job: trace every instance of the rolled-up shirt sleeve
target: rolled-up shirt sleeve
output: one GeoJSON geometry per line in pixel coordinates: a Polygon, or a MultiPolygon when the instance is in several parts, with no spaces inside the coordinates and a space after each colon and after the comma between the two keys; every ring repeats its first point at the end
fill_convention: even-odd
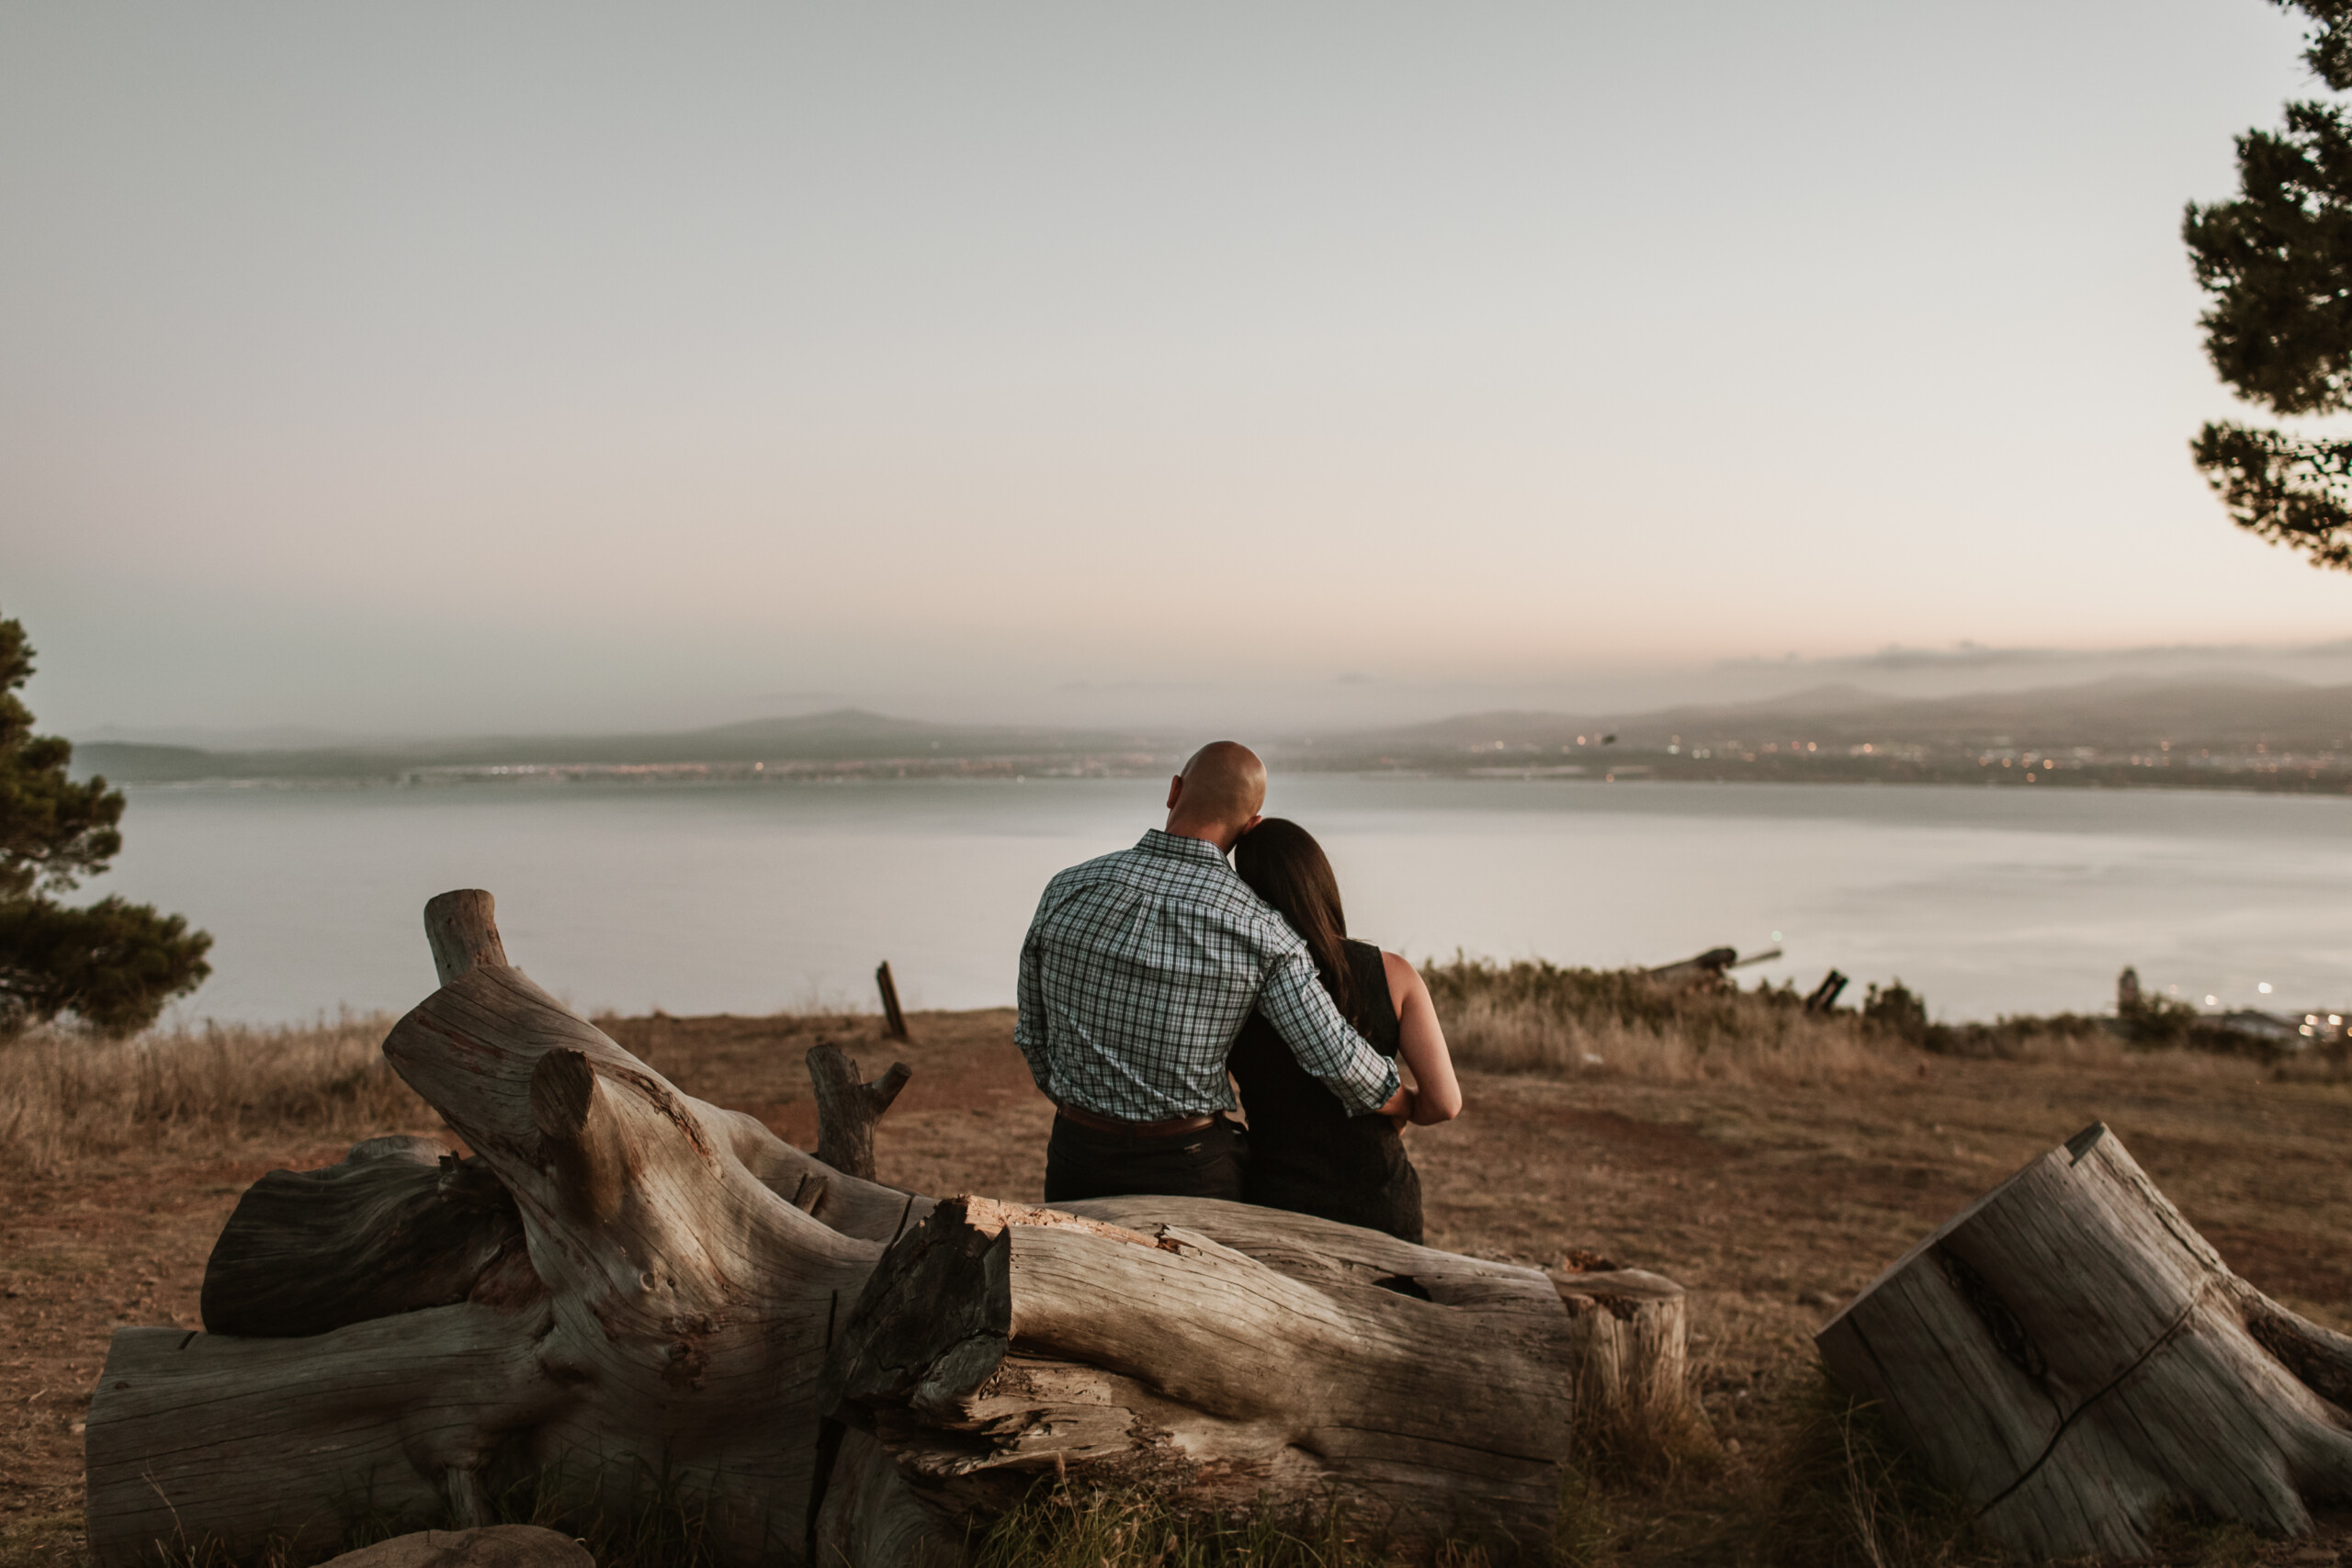
{"type": "Polygon", "coordinates": [[[1048,1099],[1053,1098],[1047,1046],[1047,1032],[1042,971],[1042,932],[1049,899],[1043,899],[1023,942],[1019,957],[1017,991],[1018,1015],[1013,1037],[1028,1064],[1035,1083],[1048,1099]]]}
{"type": "Polygon", "coordinates": [[[1400,1081],[1395,1064],[1375,1052],[1344,1019],[1317,977],[1312,960],[1303,946],[1276,958],[1260,997],[1259,1006],[1305,1070],[1326,1085],[1352,1114],[1375,1111],[1396,1093],[1400,1081]]]}

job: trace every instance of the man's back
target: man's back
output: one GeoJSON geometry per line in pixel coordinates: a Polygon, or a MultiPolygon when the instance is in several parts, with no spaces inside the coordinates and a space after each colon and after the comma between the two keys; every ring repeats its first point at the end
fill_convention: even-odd
{"type": "Polygon", "coordinates": [[[1059,1105],[1126,1122],[1153,1122],[1234,1108],[1224,1063],[1232,1041],[1254,1007],[1261,1005],[1306,1065],[1356,1110],[1374,1110],[1394,1091],[1393,1069],[1346,1026],[1317,980],[1304,942],[1239,879],[1214,843],[1154,829],[1135,847],[1069,868],[1049,882],[1022,951],[1018,1040],[1042,1089],[1059,1105]]]}
{"type": "Polygon", "coordinates": [[[1353,1111],[1383,1109],[1398,1091],[1395,1069],[1348,1026],[1317,978],[1305,942],[1233,872],[1224,856],[1256,820],[1266,794],[1263,762],[1237,741],[1204,745],[1170,783],[1167,829],[1149,831],[1133,849],[1092,860],[1055,876],[1042,897],[1020,953],[1018,1042],[1039,1088],[1058,1108],[1047,1149],[1046,1195],[1049,1203],[1122,1193],[1153,1192],[1239,1200],[1246,1156],[1240,1129],[1221,1113],[1235,1107],[1225,1060],[1252,1007],[1261,1010],[1303,1066],[1353,1111]]]}

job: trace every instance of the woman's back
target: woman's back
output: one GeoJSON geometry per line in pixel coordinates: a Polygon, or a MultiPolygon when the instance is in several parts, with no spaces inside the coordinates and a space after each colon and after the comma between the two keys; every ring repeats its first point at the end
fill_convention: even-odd
{"type": "MultiPolygon", "coordinates": [[[[1238,1087],[1250,1130],[1248,1201],[1381,1230],[1418,1243],[1423,1229],[1419,1179],[1393,1122],[1384,1115],[1351,1116],[1329,1089],[1309,1075],[1261,1013],[1253,1013],[1237,1039],[1227,1063],[1238,1087]]],[[[1349,968],[1347,1019],[1376,1052],[1394,1059],[1400,1045],[1399,1023],[1381,951],[1373,944],[1348,940],[1342,948],[1349,968]]]]}

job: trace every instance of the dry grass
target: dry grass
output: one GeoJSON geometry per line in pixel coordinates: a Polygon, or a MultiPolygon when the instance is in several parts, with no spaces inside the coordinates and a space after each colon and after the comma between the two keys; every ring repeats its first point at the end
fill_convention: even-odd
{"type": "MultiPolygon", "coordinates": [[[[2234,1268],[2265,1291],[2327,1325],[2352,1329],[2352,1089],[2242,1057],[2130,1049],[2112,1038],[2015,1028],[1979,1055],[1934,1055],[1874,1033],[1853,1016],[1815,1024],[1770,996],[1664,1002],[1629,990],[1627,1012],[1567,1009],[1533,986],[1517,1007],[1541,1027],[1614,1028],[1664,1041],[1653,1057],[1551,1064],[1542,1051],[1480,1057],[1476,996],[1439,1002],[1465,1058],[1466,1115],[1412,1134],[1435,1246],[1544,1265],[1574,1247],[1672,1275],[1690,1290],[1692,1376],[1712,1436],[1677,1430],[1587,1432],[1563,1506],[1556,1561],[1593,1568],[1810,1568],[1817,1562],[1951,1568],[1980,1562],[1869,1425],[1824,1392],[1810,1337],[1826,1316],[1926,1232],[2047,1146],[2103,1118],[2234,1268]]],[[[364,1135],[436,1129],[439,1120],[384,1071],[376,1047],[388,1021],[357,1018],[311,1029],[172,1032],[119,1046],[55,1035],[0,1050],[0,1568],[85,1568],[77,1429],[115,1326],[198,1323],[198,1288],[213,1238],[242,1191],[269,1168],[325,1165],[364,1135]]],[[[613,1019],[599,1023],[688,1092],[746,1110],[804,1147],[816,1130],[802,1054],[820,1038],[841,1043],[873,1074],[900,1057],[916,1072],[876,1141],[881,1179],[915,1190],[1038,1201],[1049,1110],[1033,1090],[1001,1011],[915,1016],[916,1044],[883,1041],[871,1017],[613,1019]]],[[[981,1544],[996,1560],[1098,1564],[1240,1562],[1248,1536],[1180,1539],[1178,1552],[1125,1501],[1079,1497],[981,1544]]],[[[620,1564],[690,1560],[684,1518],[656,1510],[610,1526],[599,1560],[620,1564]]],[[[2163,1562],[2292,1562],[2306,1545],[2188,1529],[2163,1562]]],[[[1294,1545],[1259,1539],[1250,1556],[1354,1568],[1308,1518],[1280,1525],[1294,1545]]],[[[2329,1521],[2332,1547],[2352,1541],[2352,1522],[2329,1521]]],[[[1498,987],[1482,999],[1498,1018],[1510,1015],[1498,987]]]]}
{"type": "MultiPolygon", "coordinates": [[[[1502,964],[1458,958],[1423,967],[1457,1063],[1470,1069],[1570,1078],[1600,1076],[1663,1082],[1798,1082],[1916,1075],[1928,1055],[1902,1032],[1852,1009],[1812,1014],[1790,987],[1674,987],[1651,981],[1639,971],[1595,971],[1526,961],[1502,964]]],[[[2016,1020],[1971,1029],[1968,1055],[2105,1066],[2121,1060],[2124,1043],[2086,1019],[2016,1020]]]]}
{"type": "Polygon", "coordinates": [[[391,1071],[379,1051],[390,1016],[363,1014],[317,1025],[263,1029],[209,1025],[112,1041],[70,1031],[37,1030],[0,1047],[0,1160],[19,1170],[51,1175],[84,1158],[128,1150],[236,1146],[253,1138],[298,1132],[306,1136],[369,1136],[382,1130],[439,1120],[391,1071]]]}
{"type": "MultiPolygon", "coordinates": [[[[1235,1517],[1205,1517],[1176,1511],[1147,1495],[1047,1484],[972,1538],[967,1550],[973,1568],[1376,1568],[1403,1560],[1385,1539],[1339,1507],[1284,1510],[1264,1503],[1235,1517]]],[[[1487,1568],[1528,1554],[1463,1540],[1449,1540],[1412,1554],[1433,1568],[1487,1568]]]]}

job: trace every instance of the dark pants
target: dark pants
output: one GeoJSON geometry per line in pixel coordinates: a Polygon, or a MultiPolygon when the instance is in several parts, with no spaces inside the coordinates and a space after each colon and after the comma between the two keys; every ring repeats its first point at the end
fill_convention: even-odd
{"type": "Polygon", "coordinates": [[[1148,1194],[1243,1200],[1246,1159],[1245,1132],[1220,1113],[1205,1130],[1170,1136],[1146,1137],[1081,1126],[1061,1116],[1055,1118],[1047,1152],[1045,1196],[1047,1204],[1100,1197],[1148,1194]]]}

